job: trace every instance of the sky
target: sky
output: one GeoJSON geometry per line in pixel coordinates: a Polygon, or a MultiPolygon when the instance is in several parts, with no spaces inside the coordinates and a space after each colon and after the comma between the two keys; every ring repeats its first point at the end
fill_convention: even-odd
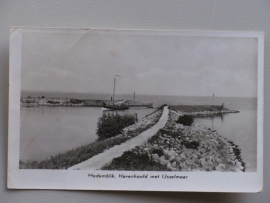
{"type": "Polygon", "coordinates": [[[114,75],[122,75],[116,79],[116,94],[130,94],[159,95],[192,96],[210,96],[214,94],[218,96],[239,97],[257,97],[257,77],[258,43],[257,38],[223,37],[186,36],[172,35],[150,35],[146,33],[135,34],[131,32],[111,32],[101,33],[89,31],[80,33],[66,32],[59,33],[55,32],[23,33],[22,40],[22,76],[21,91],[48,91],[65,92],[90,93],[112,94],[114,75]]]}

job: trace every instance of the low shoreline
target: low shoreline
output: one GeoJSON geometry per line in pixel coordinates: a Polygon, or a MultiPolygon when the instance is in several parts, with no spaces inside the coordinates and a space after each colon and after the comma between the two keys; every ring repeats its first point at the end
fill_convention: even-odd
{"type": "MultiPolygon", "coordinates": [[[[111,105],[115,102],[115,103],[123,101],[123,100],[113,100],[115,101],[110,100],[89,99],[85,99],[67,98],[46,98],[43,96],[36,97],[32,97],[28,96],[29,97],[21,97],[20,100],[20,106],[23,107],[37,107],[41,106],[54,107],[103,107],[104,102],[107,105],[111,105]]],[[[138,107],[143,108],[141,107],[149,108],[153,108],[153,103],[146,103],[139,101],[129,100],[125,100],[126,101],[125,105],[131,107],[138,107]]]]}

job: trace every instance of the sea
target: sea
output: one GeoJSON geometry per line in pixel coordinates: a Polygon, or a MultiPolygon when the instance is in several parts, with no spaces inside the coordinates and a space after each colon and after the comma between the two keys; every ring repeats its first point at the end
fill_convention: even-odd
{"type": "MultiPolygon", "coordinates": [[[[20,137],[20,158],[22,161],[33,160],[43,160],[55,155],[88,143],[94,142],[97,138],[96,134],[97,122],[104,112],[100,107],[22,107],[20,116],[21,120],[20,137]]],[[[213,117],[202,117],[194,118],[196,122],[212,129],[217,130],[218,134],[232,141],[242,149],[241,153],[243,160],[247,165],[246,172],[253,172],[257,170],[257,98],[229,97],[212,97],[212,95],[208,97],[187,96],[147,95],[136,95],[135,100],[143,102],[152,103],[154,107],[157,107],[163,104],[174,105],[220,105],[224,103],[225,107],[231,110],[238,110],[240,113],[235,113],[225,114],[221,116],[213,117]]],[[[110,99],[111,95],[99,94],[80,94],[76,93],[72,94],[62,93],[30,93],[24,92],[21,96],[40,96],[60,98],[95,99],[110,99]]],[[[139,120],[156,110],[155,108],[131,108],[117,113],[123,114],[137,114],[139,120]]],[[[134,100],[134,95],[115,95],[115,100],[134,100]]]]}

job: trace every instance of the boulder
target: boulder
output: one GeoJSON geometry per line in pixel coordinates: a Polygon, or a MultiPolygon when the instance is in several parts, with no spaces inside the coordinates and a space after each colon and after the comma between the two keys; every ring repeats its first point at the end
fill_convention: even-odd
{"type": "Polygon", "coordinates": [[[220,163],[219,165],[214,168],[218,171],[225,171],[226,168],[224,164],[220,163]]]}
{"type": "Polygon", "coordinates": [[[170,160],[160,159],[160,163],[163,165],[165,165],[172,164],[168,161],[170,160]]]}
{"type": "Polygon", "coordinates": [[[179,164],[181,160],[181,156],[176,156],[175,159],[178,164],[179,164]]]}
{"type": "Polygon", "coordinates": [[[150,149],[148,148],[144,148],[145,151],[148,151],[150,149]]]}
{"type": "Polygon", "coordinates": [[[171,161],[175,160],[175,155],[171,155],[173,156],[170,156],[169,161],[171,161]]]}
{"type": "Polygon", "coordinates": [[[168,154],[169,150],[167,148],[163,150],[164,152],[164,154],[168,154]]]}
{"type": "Polygon", "coordinates": [[[180,154],[180,158],[186,158],[186,156],[184,152],[180,154]]]}
{"type": "Polygon", "coordinates": [[[171,149],[168,153],[169,156],[175,155],[177,153],[175,151],[171,149]]]}
{"type": "Polygon", "coordinates": [[[160,161],[164,161],[165,159],[164,155],[162,156],[160,156],[159,159],[160,161]]]}
{"type": "Polygon", "coordinates": [[[158,155],[159,154],[152,154],[152,157],[155,161],[159,161],[160,159],[158,155]]]}

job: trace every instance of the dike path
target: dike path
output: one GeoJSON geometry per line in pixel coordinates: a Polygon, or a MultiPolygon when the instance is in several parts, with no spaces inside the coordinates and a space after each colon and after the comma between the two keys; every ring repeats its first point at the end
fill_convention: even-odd
{"type": "Polygon", "coordinates": [[[114,158],[120,157],[124,152],[134,148],[137,146],[144,144],[148,139],[158,132],[158,130],[164,127],[168,119],[169,109],[168,111],[168,106],[163,107],[163,111],[162,115],[157,123],[153,126],[147,130],[143,132],[137,136],[119,145],[117,145],[85,161],[68,168],[68,170],[86,170],[93,169],[91,170],[99,169],[106,164],[111,162],[114,158]]]}

